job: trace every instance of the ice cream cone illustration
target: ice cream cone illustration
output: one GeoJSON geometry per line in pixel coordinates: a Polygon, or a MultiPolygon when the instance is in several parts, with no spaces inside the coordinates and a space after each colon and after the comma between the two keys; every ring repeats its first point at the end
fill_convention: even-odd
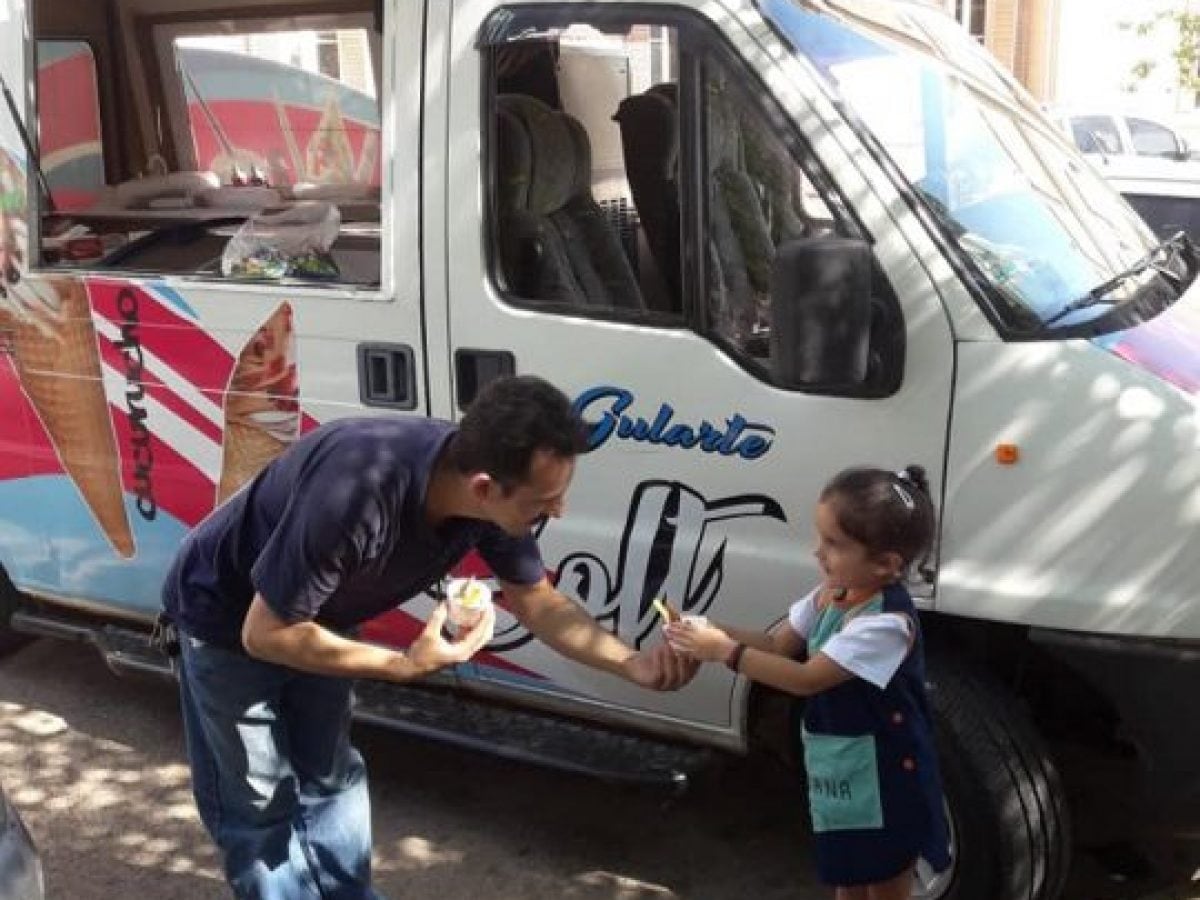
{"type": "Polygon", "coordinates": [[[224,401],[225,417],[221,473],[215,502],[221,503],[251,479],[299,436],[301,416],[298,399],[299,393],[291,306],[284,302],[260,328],[239,354],[224,401]]]}
{"type": "Polygon", "coordinates": [[[320,121],[306,148],[306,170],[309,177],[318,182],[343,184],[350,183],[354,173],[353,153],[346,131],[346,127],[336,95],[331,91],[324,106],[320,121]]]}
{"type": "Polygon", "coordinates": [[[115,551],[127,559],[135,553],[135,544],[124,503],[118,451],[104,388],[97,340],[86,290],[81,280],[62,278],[46,280],[24,279],[6,289],[0,323],[11,330],[15,367],[23,388],[42,423],[63,466],[115,551]]]}

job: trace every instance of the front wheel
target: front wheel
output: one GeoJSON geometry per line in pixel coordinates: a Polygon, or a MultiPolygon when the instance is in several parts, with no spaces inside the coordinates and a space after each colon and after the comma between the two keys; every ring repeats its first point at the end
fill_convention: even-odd
{"type": "Polygon", "coordinates": [[[1060,896],[1067,876],[1070,857],[1070,829],[1061,780],[1030,720],[1010,694],[986,674],[961,661],[931,654],[928,659],[928,694],[934,721],[953,847],[952,869],[938,876],[919,867],[917,895],[922,900],[1054,900],[1060,896]]]}
{"type": "Polygon", "coordinates": [[[16,588],[9,579],[3,569],[0,569],[0,657],[6,656],[21,648],[32,640],[32,636],[15,631],[11,628],[10,619],[19,607],[19,595],[16,588]]]}

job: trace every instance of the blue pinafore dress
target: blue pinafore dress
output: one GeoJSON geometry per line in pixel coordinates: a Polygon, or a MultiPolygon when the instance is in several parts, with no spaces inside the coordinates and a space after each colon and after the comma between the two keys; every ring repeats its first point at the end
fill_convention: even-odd
{"type": "Polygon", "coordinates": [[[936,872],[946,869],[950,862],[948,834],[931,721],[925,691],[923,641],[913,601],[904,586],[893,583],[861,607],[846,611],[831,604],[817,614],[807,641],[810,660],[853,617],[887,612],[906,614],[917,631],[910,651],[886,688],[881,689],[858,676],[806,700],[796,731],[803,744],[818,875],[824,883],[839,887],[876,883],[893,878],[921,856],[936,872]]]}

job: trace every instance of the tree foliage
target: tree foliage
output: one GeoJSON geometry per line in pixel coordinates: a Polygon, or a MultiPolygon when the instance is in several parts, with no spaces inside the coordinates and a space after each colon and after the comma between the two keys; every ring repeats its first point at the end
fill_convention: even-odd
{"type": "MultiPolygon", "coordinates": [[[[1187,11],[1170,10],[1159,12],[1147,19],[1121,23],[1122,30],[1131,31],[1138,37],[1145,38],[1154,34],[1164,27],[1172,29],[1174,41],[1170,56],[1175,68],[1175,81],[1179,87],[1189,91],[1200,91],[1200,14],[1187,11]]],[[[1142,59],[1135,63],[1130,70],[1131,80],[1127,87],[1131,92],[1156,69],[1159,61],[1152,59],[1142,59]]]]}

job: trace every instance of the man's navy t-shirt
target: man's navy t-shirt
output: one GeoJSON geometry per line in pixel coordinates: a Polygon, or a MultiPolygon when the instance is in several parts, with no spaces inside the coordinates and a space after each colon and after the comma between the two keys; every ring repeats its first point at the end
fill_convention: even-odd
{"type": "Polygon", "coordinates": [[[534,584],[546,574],[533,536],[511,537],[490,522],[463,518],[451,519],[434,528],[424,518],[425,493],[434,464],[456,427],[452,423],[419,417],[339,419],[305,435],[187,536],[163,586],[167,613],[184,634],[239,651],[242,623],[255,593],[261,594],[274,613],[288,623],[312,620],[337,630],[352,627],[429,588],[474,546],[500,579],[521,584],[534,584]]]}

